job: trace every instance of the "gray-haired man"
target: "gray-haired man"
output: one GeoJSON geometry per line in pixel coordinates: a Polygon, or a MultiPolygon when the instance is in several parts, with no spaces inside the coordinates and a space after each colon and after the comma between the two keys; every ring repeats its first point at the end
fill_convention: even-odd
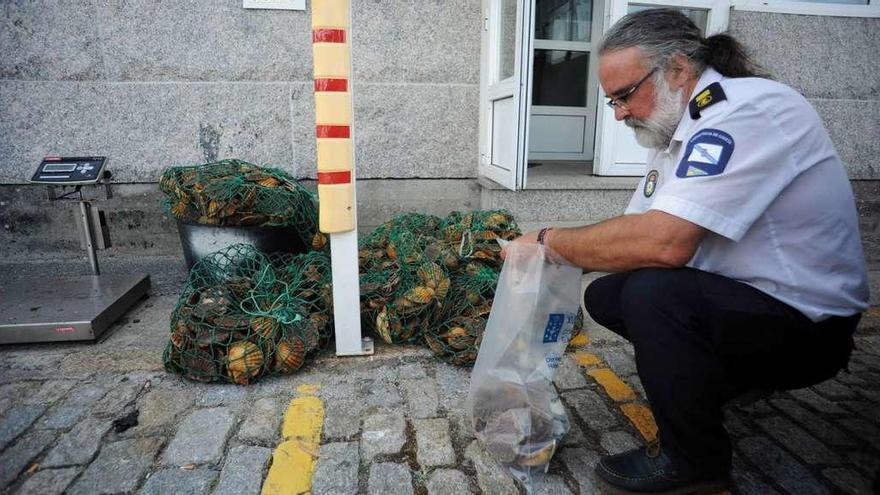
{"type": "Polygon", "coordinates": [[[853,195],[844,170],[819,117],[802,96],[786,86],[760,76],[736,40],[724,34],[704,38],[698,28],[679,11],[656,9],[627,15],[610,29],[599,50],[599,80],[617,117],[633,129],[639,142],[651,149],[647,172],[623,215],[597,224],[568,229],[542,229],[522,236],[517,242],[543,242],[571,262],[590,270],[615,273],[597,279],[585,291],[585,306],[594,320],[633,342],[638,371],[659,428],[659,441],[640,449],[601,459],[596,468],[597,475],[613,493],[689,493],[726,487],[731,463],[731,444],[722,423],[721,405],[732,398],[755,389],[785,389],[807,386],[834,376],[848,361],[852,347],[852,334],[868,301],[867,279],[853,195]]]}

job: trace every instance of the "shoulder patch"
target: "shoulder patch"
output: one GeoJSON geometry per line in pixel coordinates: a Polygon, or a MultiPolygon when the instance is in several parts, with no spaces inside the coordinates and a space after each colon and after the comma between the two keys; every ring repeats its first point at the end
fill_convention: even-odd
{"type": "Polygon", "coordinates": [[[719,175],[723,172],[733,152],[735,144],[733,138],[726,132],[716,129],[701,129],[689,140],[676,171],[676,177],[683,178],[719,175]]]}
{"type": "Polygon", "coordinates": [[[714,82],[709,85],[698,93],[689,103],[689,112],[692,119],[696,120],[700,118],[702,110],[718,102],[726,100],[726,96],[719,82],[714,82]]]}

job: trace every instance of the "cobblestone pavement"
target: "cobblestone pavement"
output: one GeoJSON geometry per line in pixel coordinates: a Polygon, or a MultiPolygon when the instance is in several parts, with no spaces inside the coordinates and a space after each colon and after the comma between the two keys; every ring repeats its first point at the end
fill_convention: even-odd
{"type": "MultiPolygon", "coordinates": [[[[463,413],[470,371],[440,363],[424,348],[378,346],[375,357],[337,358],[327,351],[293,376],[270,378],[248,387],[193,383],[162,371],[161,354],[167,335],[167,321],[176,299],[171,293],[142,300],[100,343],[11,346],[0,347],[0,491],[28,494],[79,493],[214,494],[258,494],[269,473],[275,448],[282,442],[283,417],[293,401],[312,396],[323,410],[312,460],[311,492],[315,494],[370,493],[423,494],[518,493],[511,480],[475,441],[463,413]],[[124,430],[113,425],[117,420],[131,418],[136,411],[137,425],[124,430]]],[[[746,407],[734,407],[725,412],[736,450],[734,476],[739,494],[872,493],[871,485],[880,467],[880,335],[874,324],[880,315],[876,307],[860,335],[849,373],[812,388],[777,394],[746,407]]],[[[631,347],[612,334],[590,324],[588,337],[567,352],[555,381],[574,426],[535,492],[549,494],[598,493],[591,470],[599,456],[628,449],[652,434],[653,423],[635,372],[631,347]]]]}

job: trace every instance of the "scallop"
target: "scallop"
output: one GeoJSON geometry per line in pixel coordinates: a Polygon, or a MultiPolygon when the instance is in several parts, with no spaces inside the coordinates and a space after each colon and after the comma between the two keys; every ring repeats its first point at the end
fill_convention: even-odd
{"type": "Polygon", "coordinates": [[[550,441],[549,443],[535,451],[528,454],[519,456],[516,460],[517,463],[523,466],[540,466],[549,463],[555,451],[556,445],[556,441],[550,441]]]}
{"type": "Polygon", "coordinates": [[[258,316],[260,317],[255,317],[250,320],[250,328],[257,334],[266,339],[274,339],[278,331],[280,325],[276,319],[268,316],[258,316]]]}
{"type": "Polygon", "coordinates": [[[183,349],[186,345],[190,331],[186,324],[182,321],[178,321],[170,335],[170,339],[172,343],[175,347],[179,349],[183,349]]]}
{"type": "Polygon", "coordinates": [[[301,367],[304,362],[306,351],[305,345],[300,339],[292,339],[290,340],[282,340],[278,345],[275,352],[274,363],[275,370],[284,373],[289,373],[301,367]]]}
{"type": "Polygon", "coordinates": [[[263,353],[257,345],[246,341],[240,341],[231,345],[228,350],[227,361],[227,368],[229,375],[235,383],[245,385],[249,383],[250,379],[255,377],[260,373],[263,362],[263,353]]]}
{"type": "Polygon", "coordinates": [[[182,365],[188,378],[199,381],[210,382],[217,378],[217,366],[211,355],[204,351],[197,349],[188,349],[182,353],[182,365]]]}

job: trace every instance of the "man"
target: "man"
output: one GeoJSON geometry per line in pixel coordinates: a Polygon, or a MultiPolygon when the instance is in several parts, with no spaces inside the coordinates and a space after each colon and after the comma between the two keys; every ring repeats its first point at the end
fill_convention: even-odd
{"type": "Polygon", "coordinates": [[[731,444],[722,424],[722,404],[749,391],[804,387],[832,377],[847,364],[852,348],[852,334],[868,301],[867,281],[853,195],[842,165],[818,116],[802,96],[782,84],[760,77],[736,40],[724,34],[705,38],[689,19],[675,10],[649,10],[628,15],[610,29],[599,50],[599,79],[617,118],[633,129],[640,143],[651,148],[647,171],[623,215],[585,228],[545,229],[522,236],[517,242],[542,242],[564,258],[588,270],[614,273],[595,280],[584,293],[585,307],[595,321],[633,342],[638,370],[659,429],[659,443],[600,460],[595,469],[600,480],[614,493],[684,493],[725,488],[731,465],[731,444]]]}

